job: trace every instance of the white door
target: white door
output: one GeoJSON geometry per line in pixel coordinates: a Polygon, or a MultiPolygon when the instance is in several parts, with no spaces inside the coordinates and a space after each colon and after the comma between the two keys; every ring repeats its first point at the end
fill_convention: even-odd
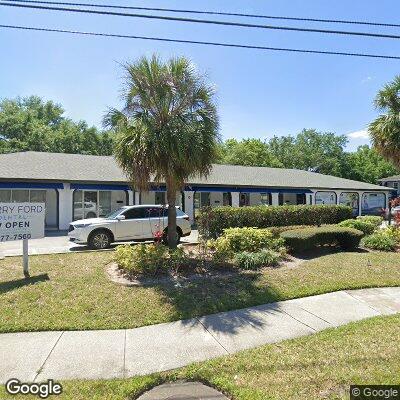
{"type": "Polygon", "coordinates": [[[148,222],[148,218],[145,218],[144,212],[144,208],[132,208],[124,212],[125,219],[117,221],[115,226],[116,240],[126,240],[141,239],[146,236],[143,235],[144,227],[145,223],[148,222]]]}

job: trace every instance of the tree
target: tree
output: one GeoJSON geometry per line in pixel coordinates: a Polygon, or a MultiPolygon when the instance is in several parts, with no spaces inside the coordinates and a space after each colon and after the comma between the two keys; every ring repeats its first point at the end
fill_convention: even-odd
{"type": "Polygon", "coordinates": [[[399,172],[392,162],[388,161],[373,148],[371,148],[367,145],[363,145],[358,147],[356,152],[348,153],[347,158],[347,168],[344,177],[350,179],[367,182],[374,184],[381,178],[397,174],[399,172]]]}
{"type": "Polygon", "coordinates": [[[218,122],[216,107],[213,101],[214,91],[196,71],[190,61],[183,57],[171,59],[165,62],[154,55],[151,59],[142,58],[133,63],[125,63],[124,68],[126,73],[122,95],[124,106],[122,110],[110,109],[104,120],[105,125],[111,127],[117,134],[115,153],[117,161],[136,189],[147,190],[150,181],[165,182],[168,202],[168,243],[171,248],[176,246],[176,192],[182,188],[190,175],[207,176],[211,169],[211,163],[217,156],[218,122]]]}
{"type": "Polygon", "coordinates": [[[249,138],[241,141],[238,141],[234,139],[227,139],[220,147],[220,157],[219,162],[225,164],[237,165],[254,166],[277,167],[283,167],[283,164],[275,156],[271,151],[267,143],[260,140],[260,139],[249,138]]]}
{"type": "Polygon", "coordinates": [[[373,145],[377,150],[381,154],[387,159],[392,161],[397,167],[400,167],[400,75],[395,77],[393,81],[385,85],[378,93],[374,101],[376,109],[383,113],[377,117],[373,122],[371,122],[368,129],[373,145]]]}
{"type": "Polygon", "coordinates": [[[37,96],[24,97],[26,98],[8,99],[0,100],[0,152],[5,153],[19,151],[33,151],[56,152],[101,155],[112,155],[113,139],[109,132],[100,132],[96,127],[88,127],[87,123],[82,121],[75,122],[64,116],[64,110],[60,105],[50,101],[45,101],[37,96]]]}

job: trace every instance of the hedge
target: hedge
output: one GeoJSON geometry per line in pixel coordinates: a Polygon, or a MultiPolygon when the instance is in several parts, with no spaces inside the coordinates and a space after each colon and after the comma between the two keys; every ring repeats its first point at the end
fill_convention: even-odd
{"type": "Polygon", "coordinates": [[[353,249],[358,247],[363,236],[363,232],[356,229],[336,226],[324,226],[320,227],[312,227],[303,229],[291,230],[283,232],[281,235],[289,249],[295,252],[308,250],[318,246],[327,245],[333,246],[338,245],[344,249],[353,249]]]}
{"type": "Polygon", "coordinates": [[[247,227],[266,228],[274,226],[306,225],[308,226],[312,225],[317,226],[324,224],[336,224],[352,217],[352,210],[350,207],[341,205],[304,205],[282,206],[265,206],[246,207],[217,207],[213,208],[209,207],[202,208],[197,220],[199,231],[203,236],[215,238],[222,234],[224,229],[234,227],[247,227]]]}

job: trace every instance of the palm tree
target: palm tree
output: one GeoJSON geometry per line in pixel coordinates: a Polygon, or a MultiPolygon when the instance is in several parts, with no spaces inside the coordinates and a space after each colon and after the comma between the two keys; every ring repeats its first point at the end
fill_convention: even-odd
{"type": "Polygon", "coordinates": [[[398,167],[400,167],[400,74],[391,82],[385,85],[378,93],[375,99],[375,107],[383,113],[370,124],[368,129],[374,146],[386,159],[390,160],[398,167]]]}
{"type": "Polygon", "coordinates": [[[104,124],[116,131],[117,136],[114,154],[117,161],[137,190],[148,190],[150,181],[165,182],[168,202],[168,225],[167,234],[169,248],[176,247],[177,242],[176,223],[176,193],[183,188],[190,175],[207,176],[217,155],[217,145],[219,141],[217,112],[214,100],[214,89],[204,81],[190,61],[184,57],[174,58],[164,62],[156,56],[149,59],[144,57],[135,62],[124,64],[125,76],[122,97],[124,105],[122,110],[110,109],[104,119],[104,124]]]}

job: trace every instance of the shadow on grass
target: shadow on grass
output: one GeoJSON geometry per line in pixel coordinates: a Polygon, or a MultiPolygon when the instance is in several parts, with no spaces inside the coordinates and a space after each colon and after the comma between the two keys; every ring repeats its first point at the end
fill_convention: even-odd
{"type": "Polygon", "coordinates": [[[370,251],[360,248],[345,250],[339,247],[331,246],[320,246],[313,249],[308,250],[299,252],[292,252],[292,256],[301,260],[305,260],[309,261],[321,257],[345,252],[356,253],[367,253],[370,251]]]}
{"type": "MultiPolygon", "coordinates": [[[[248,307],[277,301],[281,299],[278,293],[264,284],[260,283],[261,274],[257,272],[251,273],[244,273],[238,272],[237,275],[233,275],[209,279],[204,279],[169,285],[155,285],[154,287],[167,302],[172,305],[176,312],[175,318],[184,320],[185,325],[198,325],[198,320],[192,318],[204,316],[200,321],[204,326],[218,332],[229,333],[235,333],[241,327],[250,325],[256,328],[262,328],[265,324],[265,318],[261,318],[260,309],[251,311],[248,307]],[[216,314],[220,312],[238,310],[233,313],[216,314]]],[[[277,312],[277,306],[263,309],[262,313],[277,312]]]]}
{"type": "Polygon", "coordinates": [[[0,294],[3,294],[25,286],[31,285],[42,282],[50,280],[50,279],[47,273],[45,274],[41,274],[36,276],[10,281],[4,282],[0,282],[0,294]]]}

